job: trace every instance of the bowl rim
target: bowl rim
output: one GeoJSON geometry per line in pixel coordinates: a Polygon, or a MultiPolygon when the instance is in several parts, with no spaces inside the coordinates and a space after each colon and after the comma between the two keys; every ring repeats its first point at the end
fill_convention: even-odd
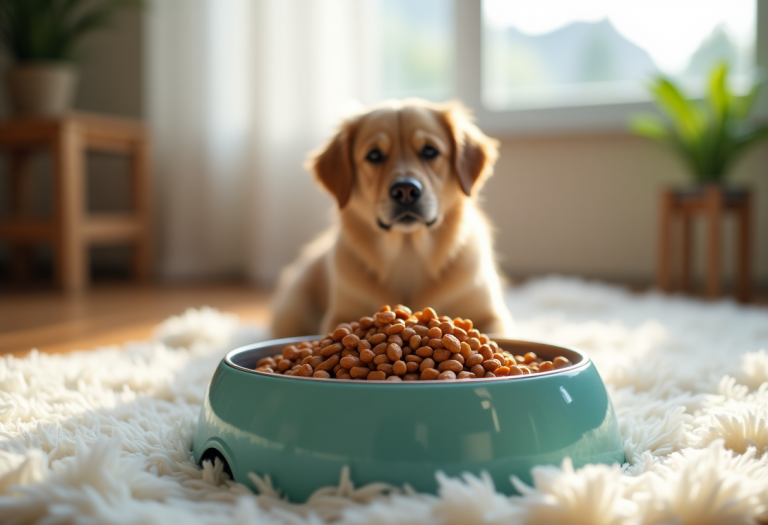
{"type": "Polygon", "coordinates": [[[489,334],[493,341],[539,345],[563,349],[575,353],[581,357],[581,361],[569,367],[528,375],[466,379],[446,381],[415,381],[399,382],[383,380],[354,380],[330,378],[321,378],[297,376],[286,376],[282,374],[263,372],[241,366],[235,363],[232,358],[240,354],[258,350],[268,346],[287,345],[322,338],[320,335],[295,337],[269,340],[242,346],[227,353],[221,362],[230,367],[254,375],[268,377],[274,379],[308,381],[324,383],[352,385],[360,385],[369,384],[373,385],[406,383],[410,386],[445,384],[453,385],[458,384],[471,384],[527,380],[531,380],[576,371],[586,367],[592,362],[588,355],[579,349],[545,342],[504,337],[497,337],[489,334]]]}

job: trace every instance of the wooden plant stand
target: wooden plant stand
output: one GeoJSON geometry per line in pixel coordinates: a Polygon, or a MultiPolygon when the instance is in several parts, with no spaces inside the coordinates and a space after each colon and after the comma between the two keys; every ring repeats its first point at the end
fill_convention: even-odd
{"type": "Polygon", "coordinates": [[[46,240],[53,243],[56,284],[67,290],[77,291],[86,287],[88,278],[88,245],[130,241],[135,247],[133,261],[134,275],[141,280],[149,278],[152,271],[150,184],[147,133],[138,121],[79,113],[74,113],[54,118],[19,118],[0,123],[0,146],[10,157],[12,217],[0,222],[0,239],[11,241],[13,266],[23,272],[28,245],[46,240]],[[87,214],[84,157],[86,150],[107,152],[127,155],[131,162],[131,184],[133,211],[129,213],[87,214]],[[41,146],[51,148],[54,169],[53,186],[53,218],[46,220],[32,218],[29,212],[30,192],[29,185],[32,150],[41,146]]]}
{"type": "Polygon", "coordinates": [[[736,295],[740,301],[748,302],[751,295],[751,259],[752,253],[751,226],[751,191],[742,189],[724,189],[716,184],[699,189],[682,190],[668,189],[662,192],[660,209],[657,287],[666,292],[673,291],[673,267],[677,259],[679,267],[679,288],[685,292],[691,291],[692,239],[692,222],[699,215],[706,221],[706,267],[705,290],[706,296],[713,299],[721,296],[721,284],[722,220],[727,213],[733,213],[737,220],[736,265],[736,295]],[[679,234],[675,240],[675,223],[679,223],[679,234]],[[680,249],[675,253],[677,245],[680,249]]]}

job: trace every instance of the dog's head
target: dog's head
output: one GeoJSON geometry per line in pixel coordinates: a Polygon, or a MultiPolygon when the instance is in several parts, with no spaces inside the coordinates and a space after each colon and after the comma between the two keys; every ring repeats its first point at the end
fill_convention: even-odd
{"type": "Polygon", "coordinates": [[[399,102],[386,102],[344,122],[339,132],[323,147],[311,155],[307,165],[326,189],[336,197],[340,209],[349,209],[372,221],[374,226],[387,231],[411,232],[438,224],[444,216],[460,199],[473,197],[492,171],[497,155],[497,141],[486,136],[471,122],[468,111],[459,103],[437,104],[415,99],[399,102]]]}

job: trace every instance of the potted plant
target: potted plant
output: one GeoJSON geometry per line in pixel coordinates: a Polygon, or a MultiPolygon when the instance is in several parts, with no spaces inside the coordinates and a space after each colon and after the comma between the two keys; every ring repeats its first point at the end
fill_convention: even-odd
{"type": "Polygon", "coordinates": [[[7,75],[7,88],[11,106],[14,112],[21,115],[56,115],[68,110],[73,100],[77,78],[75,63],[79,44],[85,36],[109,24],[116,12],[125,7],[140,5],[141,0],[0,0],[0,41],[12,62],[7,75]]]}
{"type": "Polygon", "coordinates": [[[692,189],[694,193],[703,191],[703,185],[723,185],[736,159],[750,147],[768,136],[768,126],[751,126],[747,121],[762,84],[761,80],[754,82],[744,96],[736,95],[728,84],[728,65],[722,62],[713,68],[708,79],[706,95],[703,101],[697,103],[685,98],[672,81],[661,75],[651,82],[649,88],[658,107],[667,119],[651,114],[636,115],[631,122],[631,129],[637,134],[658,141],[677,153],[686,165],[698,188],[692,189]]]}

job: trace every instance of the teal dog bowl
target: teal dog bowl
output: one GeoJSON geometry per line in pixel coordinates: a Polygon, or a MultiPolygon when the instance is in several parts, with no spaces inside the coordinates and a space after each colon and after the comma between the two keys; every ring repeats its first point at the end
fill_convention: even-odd
{"type": "Polygon", "coordinates": [[[252,370],[260,358],[279,353],[286,345],[308,339],[304,337],[264,342],[234,350],[223,359],[212,378],[201,411],[192,446],[195,462],[220,457],[234,480],[255,489],[247,473],[268,474],[274,484],[293,501],[304,502],[318,487],[338,485],[341,468],[348,466],[355,485],[381,481],[397,486],[408,484],[418,491],[436,493],[438,470],[451,476],[488,471],[499,491],[508,494],[516,493],[509,478],[513,475],[530,484],[532,466],[546,464],[558,465],[569,455],[576,467],[589,463],[624,463],[624,447],[610,398],[594,364],[578,350],[525,341],[497,339],[499,346],[518,356],[531,351],[548,360],[562,354],[575,364],[569,368],[514,378],[410,382],[361,381],[309,378],[262,373],[252,370]]]}

